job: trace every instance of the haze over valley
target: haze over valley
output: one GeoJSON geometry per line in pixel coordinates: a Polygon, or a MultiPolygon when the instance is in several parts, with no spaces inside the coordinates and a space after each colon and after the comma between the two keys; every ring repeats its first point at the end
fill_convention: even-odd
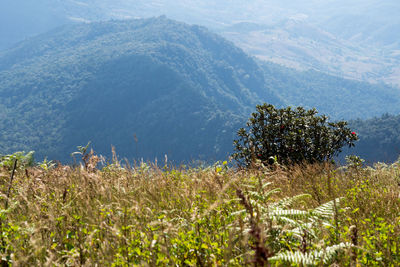
{"type": "Polygon", "coordinates": [[[1,3],[0,18],[0,35],[4,36],[0,42],[0,49],[8,47],[15,42],[48,30],[54,27],[68,23],[91,22],[100,20],[144,18],[163,15],[186,23],[203,25],[221,34],[254,56],[301,70],[313,69],[348,78],[373,82],[382,82],[400,86],[400,42],[399,20],[400,5],[398,1],[391,0],[382,2],[377,0],[351,1],[336,0],[332,1],[262,1],[258,0],[250,1],[239,0],[229,1],[195,1],[191,0],[163,1],[146,1],[138,0],[116,1],[104,0],[60,1],[40,0],[36,1],[16,0],[17,1],[6,0],[1,3]]]}

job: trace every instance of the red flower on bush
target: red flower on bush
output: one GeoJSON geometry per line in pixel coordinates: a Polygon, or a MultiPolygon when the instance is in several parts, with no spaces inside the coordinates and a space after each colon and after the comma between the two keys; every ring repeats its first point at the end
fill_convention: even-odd
{"type": "Polygon", "coordinates": [[[356,135],[356,131],[355,133],[354,131],[350,134],[355,135],[356,135]]]}

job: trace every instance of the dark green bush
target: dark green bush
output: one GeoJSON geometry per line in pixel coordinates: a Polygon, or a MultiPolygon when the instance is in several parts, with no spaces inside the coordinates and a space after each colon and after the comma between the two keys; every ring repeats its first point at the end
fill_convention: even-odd
{"type": "Polygon", "coordinates": [[[243,166],[248,166],[257,159],[263,162],[271,161],[277,161],[282,164],[294,164],[306,162],[309,163],[322,162],[331,159],[341,152],[341,148],[347,144],[350,148],[358,138],[356,134],[349,129],[346,121],[328,122],[328,117],[324,115],[319,116],[316,109],[307,110],[301,107],[293,108],[290,107],[279,109],[269,104],[257,105],[257,112],[253,113],[247,124],[247,129],[243,128],[239,129],[238,134],[239,139],[234,141],[235,149],[235,153],[231,156],[243,166]]]}

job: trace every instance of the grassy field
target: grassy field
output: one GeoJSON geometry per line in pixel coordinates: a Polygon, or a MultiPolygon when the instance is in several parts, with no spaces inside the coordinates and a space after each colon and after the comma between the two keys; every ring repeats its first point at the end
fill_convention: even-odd
{"type": "Polygon", "coordinates": [[[259,167],[249,170],[231,169],[225,161],[206,168],[173,168],[166,164],[146,163],[129,166],[116,160],[100,169],[93,168],[99,158],[90,154],[85,160],[86,164],[75,167],[61,165],[51,168],[48,163],[35,167],[17,169],[10,184],[12,168],[3,167],[0,172],[1,205],[0,216],[0,250],[3,266],[107,266],[236,266],[240,265],[273,266],[307,265],[320,266],[335,264],[342,266],[400,266],[400,163],[362,167],[354,163],[340,168],[328,164],[297,166],[290,168],[275,166],[271,168],[259,167]]]}

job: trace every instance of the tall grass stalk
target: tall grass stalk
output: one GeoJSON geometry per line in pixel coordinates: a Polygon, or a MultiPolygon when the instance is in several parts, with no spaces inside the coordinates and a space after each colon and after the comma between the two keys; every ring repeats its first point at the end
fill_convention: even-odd
{"type": "Polygon", "coordinates": [[[374,265],[391,266],[400,266],[400,203],[399,199],[400,163],[361,168],[340,168],[327,164],[304,165],[287,168],[261,168],[245,170],[230,169],[226,163],[220,163],[208,168],[184,168],[160,167],[155,164],[140,163],[133,167],[124,166],[116,161],[100,169],[93,168],[88,157],[86,166],[59,166],[55,168],[30,167],[26,170],[16,168],[10,195],[8,189],[9,169],[0,169],[0,187],[3,200],[9,200],[9,206],[0,211],[0,218],[2,222],[0,251],[2,263],[18,266],[128,266],[136,265],[153,266],[199,266],[286,265],[295,264],[326,265],[330,264],[370,266],[374,265]]]}

